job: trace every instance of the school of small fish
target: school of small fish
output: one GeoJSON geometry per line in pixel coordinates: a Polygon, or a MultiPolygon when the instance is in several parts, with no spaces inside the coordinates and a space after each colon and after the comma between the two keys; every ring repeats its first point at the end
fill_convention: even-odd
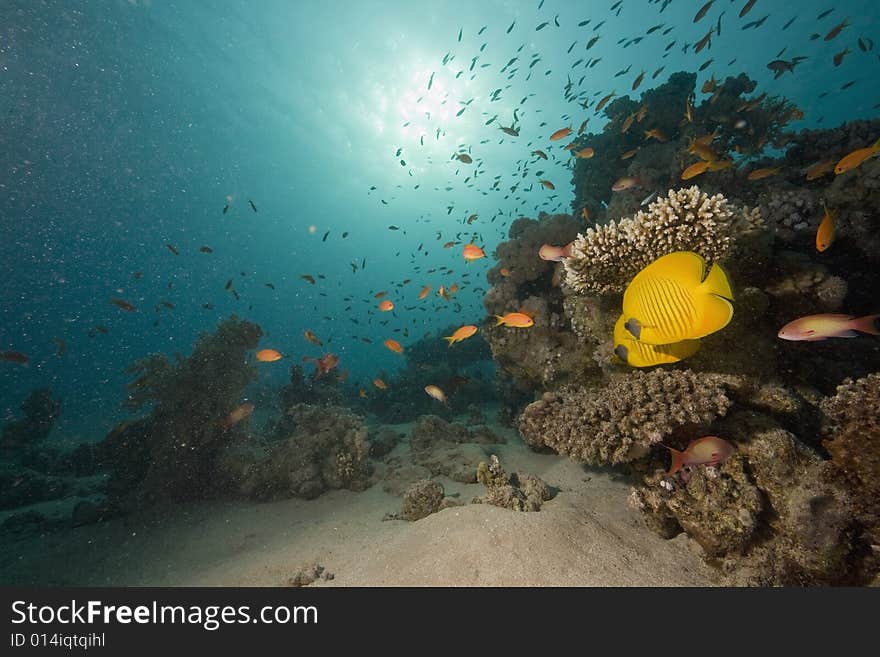
{"type": "MultiPolygon", "coordinates": [[[[602,144],[589,143],[584,133],[588,122],[618,98],[618,89],[591,88],[589,74],[602,60],[603,26],[631,8],[616,0],[598,19],[588,18],[577,23],[578,37],[567,49],[573,61],[561,94],[575,111],[550,118],[529,109],[541,100],[533,92],[517,100],[506,96],[514,79],[525,81],[552,74],[532,41],[534,32],[546,34],[563,27],[557,15],[532,27],[517,19],[508,26],[484,26],[474,36],[459,28],[456,41],[425,81],[424,93],[442,93],[442,105],[455,105],[455,119],[476,111],[472,98],[455,100],[442,77],[458,69],[453,79],[501,75],[487,101],[500,103],[498,113],[483,112],[484,139],[476,143],[459,143],[445,152],[442,165],[453,169],[468,189],[498,194],[513,207],[498,210],[487,220],[471,208],[461,210],[451,201],[445,212],[463,226],[460,230],[437,230],[434,242],[451,263],[424,270],[415,260],[430,253],[424,241],[409,253],[414,278],[436,277],[418,282],[418,293],[405,289],[414,280],[409,277],[373,294],[368,307],[359,317],[352,294],[341,296],[349,321],[364,333],[372,324],[376,311],[398,319],[409,314],[412,327],[422,323],[414,314],[424,311],[436,287],[439,309],[451,305],[460,310],[456,297],[463,290],[478,295],[486,290],[473,286],[470,269],[490,257],[481,228],[493,224],[503,232],[505,222],[525,213],[526,194],[542,188],[550,208],[557,198],[554,172],[539,167],[555,164],[571,170],[578,161],[588,165],[602,144]],[[494,139],[522,144],[522,157],[512,164],[512,182],[501,173],[489,178],[491,165],[480,147],[494,139]],[[483,32],[496,29],[506,41],[501,61],[492,63],[483,32]],[[456,275],[452,258],[463,260],[466,271],[459,271],[459,281],[439,283],[438,278],[456,275]]],[[[697,352],[702,338],[727,326],[734,314],[732,284],[719,264],[708,265],[697,253],[676,252],[654,261],[635,276],[623,296],[622,311],[613,331],[614,354],[632,367],[647,367],[684,360],[697,352]]],[[[660,22],[670,0],[648,0],[648,5],[659,5],[657,25],[617,41],[620,52],[648,40],[669,40],[661,59],[680,43],[682,53],[701,54],[732,34],[760,30],[782,5],[745,0],[734,18],[721,19],[727,14],[712,0],[699,5],[692,21],[701,36],[687,41],[675,33],[676,26],[660,22]]],[[[717,131],[690,139],[680,177],[684,181],[734,168],[748,184],[788,174],[782,167],[752,166],[750,158],[726,152],[717,131]]],[[[812,341],[879,333],[877,317],[827,314],[798,318],[779,330],[778,337],[790,341],[812,341]]],[[[820,13],[811,40],[828,41],[827,63],[846,69],[858,56],[874,55],[874,41],[857,32],[850,18],[832,19],[833,7],[820,13]]],[[[638,139],[641,145],[618,154],[623,161],[635,156],[641,148],[655,148],[669,139],[653,122],[648,108],[642,105],[610,118],[615,128],[638,139]]],[[[879,138],[844,155],[829,154],[802,173],[808,182],[849,173],[880,152],[879,138]]],[[[673,472],[690,463],[719,463],[730,454],[723,440],[708,436],[695,442],[684,452],[673,451],[673,472]]],[[[793,76],[813,62],[806,56],[788,54],[785,47],[766,66],[777,79],[787,74],[793,76]]],[[[351,335],[365,345],[377,340],[393,354],[404,354],[407,348],[387,331],[410,337],[409,327],[387,328],[389,320],[379,321],[385,335],[351,335]]],[[[816,252],[824,253],[833,247],[837,231],[837,211],[826,206],[815,237],[816,252]]],[[[495,326],[515,331],[535,326],[535,314],[524,308],[495,318],[495,326]]],[[[648,70],[621,61],[619,88],[634,91],[645,85],[648,70]]],[[[713,57],[701,63],[698,71],[710,71],[699,92],[717,97],[725,83],[713,57]]],[[[109,295],[109,303],[128,316],[144,313],[153,301],[109,295]]],[[[209,256],[224,245],[182,248],[159,237],[156,247],[183,261],[191,250],[209,256]]],[[[328,351],[317,357],[305,356],[303,362],[314,362],[316,379],[337,370],[341,357],[328,351]]],[[[556,264],[571,256],[571,245],[544,244],[534,257],[556,264]]],[[[300,273],[297,285],[327,297],[325,274],[300,273]]],[[[624,175],[610,185],[615,194],[645,187],[639,175],[624,175]]],[[[307,231],[322,243],[348,239],[350,231],[333,232],[310,224],[307,231]]],[[[463,324],[445,339],[451,348],[480,331],[478,324],[463,324]]],[[[240,302],[243,291],[235,282],[248,279],[245,271],[226,279],[222,292],[240,302]]],[[[255,407],[246,401],[221,422],[228,428],[249,416],[255,407]]],[[[766,97],[765,93],[738,108],[736,127],[748,128],[748,113],[766,97]]],[[[272,347],[255,351],[256,361],[271,364],[289,357],[272,347]]],[[[0,351],[0,361],[28,366],[32,356],[15,350],[0,351]]],[[[334,339],[307,329],[301,334],[307,343],[323,350],[334,339]]],[[[373,184],[366,193],[384,206],[394,203],[396,195],[373,184]]],[[[220,215],[231,218],[242,214],[233,194],[225,197],[220,215]]],[[[394,149],[394,161],[416,178],[404,146],[394,149]]],[[[243,213],[264,217],[272,209],[249,198],[243,213]]],[[[426,384],[425,393],[440,403],[447,403],[446,393],[434,384],[426,384]]],[[[682,122],[693,122],[694,97],[679,109],[682,122]]],[[[350,261],[351,274],[367,271],[366,255],[350,261]]],[[[174,311],[176,304],[161,298],[155,305],[156,314],[174,311]]],[[[782,30],[809,19],[793,9],[782,30]]],[[[88,338],[106,335],[110,329],[100,323],[89,328],[88,338]]],[[[387,230],[406,238],[409,224],[387,224],[387,230]]],[[[55,357],[65,356],[67,340],[53,339],[55,357]]],[[[642,207],[655,198],[658,190],[644,189],[642,207]]],[[[438,142],[447,135],[447,127],[438,126],[432,138],[438,142]]],[[[379,376],[371,384],[381,392],[389,387],[379,376]]],[[[322,321],[333,325],[342,318],[324,314],[322,321]]],[[[803,119],[803,111],[794,109],[789,120],[803,119]]],[[[261,285],[276,293],[276,282],[264,281],[261,285]]],[[[588,207],[578,212],[585,221],[591,217],[588,207]]],[[[664,69],[661,64],[649,78],[654,81],[664,69]]],[[[143,279],[143,271],[131,273],[134,281],[143,279]]],[[[840,87],[842,92],[856,84],[853,80],[840,87]]],[[[214,303],[203,303],[203,310],[214,310],[214,303]]],[[[510,276],[511,270],[500,269],[501,277],[510,276]]],[[[367,398],[366,385],[358,393],[367,398]]]]}

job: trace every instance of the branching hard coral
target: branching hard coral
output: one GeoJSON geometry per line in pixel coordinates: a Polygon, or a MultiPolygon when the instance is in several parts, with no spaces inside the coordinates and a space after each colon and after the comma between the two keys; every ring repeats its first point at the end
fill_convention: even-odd
{"type": "Polygon", "coordinates": [[[716,417],[724,415],[730,406],[723,377],[710,374],[699,374],[689,370],[656,370],[632,372],[599,389],[566,387],[554,393],[546,393],[542,399],[529,405],[519,418],[518,427],[523,438],[532,445],[544,445],[578,460],[597,465],[622,463],[634,460],[646,454],[649,448],[682,427],[707,427],[716,417]]]}
{"type": "Polygon", "coordinates": [[[719,194],[710,197],[694,186],[688,189],[670,190],[667,196],[658,198],[644,211],[639,211],[634,217],[588,229],[573,242],[572,257],[565,259],[566,283],[577,292],[605,294],[622,292],[631,279],[643,268],[661,256],[677,251],[695,251],[710,262],[722,259],[729,251],[737,230],[743,226],[723,195],[719,194]]]}

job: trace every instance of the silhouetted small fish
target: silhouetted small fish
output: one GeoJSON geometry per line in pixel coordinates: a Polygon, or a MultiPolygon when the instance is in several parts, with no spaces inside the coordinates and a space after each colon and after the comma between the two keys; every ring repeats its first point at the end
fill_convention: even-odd
{"type": "Polygon", "coordinates": [[[116,298],[111,298],[109,301],[121,309],[127,312],[131,312],[135,310],[135,308],[133,305],[122,299],[116,298]]]}
{"type": "Polygon", "coordinates": [[[179,255],[179,252],[176,247],[169,243],[166,243],[166,247],[175,255],[179,255]]]}
{"type": "Polygon", "coordinates": [[[330,230],[326,231],[322,238],[322,242],[326,242],[328,235],[329,237],[330,231],[328,231],[330,230]]]}
{"type": "Polygon", "coordinates": [[[0,351],[0,360],[22,364],[25,364],[29,361],[29,357],[25,354],[21,352],[15,351],[0,351]]]}
{"type": "Polygon", "coordinates": [[[254,203],[251,199],[248,199],[249,204],[252,209],[254,213],[258,212],[257,208],[254,203]]]}
{"type": "Polygon", "coordinates": [[[229,204],[225,204],[222,213],[225,214],[227,213],[229,208],[229,204]]]}
{"type": "Polygon", "coordinates": [[[268,282],[263,284],[265,285],[265,286],[273,290],[275,290],[275,285],[269,282],[268,282]]]}
{"type": "Polygon", "coordinates": [[[207,246],[203,246],[198,250],[203,253],[212,253],[213,249],[207,246]]]}

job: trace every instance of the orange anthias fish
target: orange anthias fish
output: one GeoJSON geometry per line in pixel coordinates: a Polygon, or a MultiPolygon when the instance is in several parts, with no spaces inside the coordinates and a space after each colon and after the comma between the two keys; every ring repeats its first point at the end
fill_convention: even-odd
{"type": "Polygon", "coordinates": [[[468,155],[464,153],[457,153],[454,157],[464,164],[470,164],[473,162],[472,158],[468,155]]]}
{"type": "Polygon", "coordinates": [[[658,141],[663,142],[667,142],[667,136],[659,129],[655,128],[650,130],[644,131],[646,139],[654,138],[658,141]]]}
{"type": "Polygon", "coordinates": [[[338,365],[340,359],[334,354],[328,353],[318,359],[307,357],[302,358],[304,362],[310,360],[315,362],[316,368],[314,374],[315,379],[323,375],[328,373],[338,365]]]}
{"type": "Polygon", "coordinates": [[[543,151],[539,150],[532,151],[531,155],[535,155],[547,161],[548,157],[543,151]]]}
{"type": "Polygon", "coordinates": [[[430,294],[432,287],[428,285],[427,285],[423,287],[418,296],[419,301],[424,299],[430,294]]]}
{"type": "Polygon", "coordinates": [[[776,174],[781,170],[781,167],[775,167],[771,168],[762,168],[751,171],[746,178],[750,181],[754,181],[766,178],[776,174]]]}
{"type": "Polygon", "coordinates": [[[509,277],[511,272],[508,268],[502,268],[498,271],[502,277],[509,277]]]}
{"type": "Polygon", "coordinates": [[[874,335],[880,335],[880,326],[878,326],[879,314],[870,315],[859,318],[853,316],[841,314],[820,314],[802,317],[787,324],[777,333],[779,338],[790,341],[820,341],[831,337],[850,338],[857,337],[859,332],[874,335]]]}
{"type": "Polygon", "coordinates": [[[388,387],[386,383],[381,379],[379,378],[375,378],[372,382],[375,387],[382,390],[386,390],[388,387]]]}
{"type": "Polygon", "coordinates": [[[637,147],[624,152],[621,156],[620,160],[625,160],[630,158],[636,155],[636,154],[639,150],[639,147],[637,147]]]}
{"type": "Polygon", "coordinates": [[[250,402],[245,402],[233,410],[224,420],[222,425],[225,430],[236,424],[247,417],[251,415],[255,408],[254,404],[250,402]]]}
{"type": "Polygon", "coordinates": [[[375,299],[379,299],[384,297],[387,295],[387,291],[381,291],[377,293],[374,296],[375,299]]]}
{"type": "Polygon", "coordinates": [[[550,141],[556,141],[564,138],[571,134],[572,132],[571,128],[563,128],[556,131],[549,137],[550,141]]]}
{"type": "Polygon", "coordinates": [[[503,316],[496,315],[496,326],[504,325],[509,327],[522,328],[528,328],[534,325],[534,321],[533,318],[526,314],[521,312],[511,312],[513,313],[508,313],[503,316]]]}
{"type": "Polygon", "coordinates": [[[708,166],[708,171],[720,171],[728,168],[733,165],[733,159],[723,159],[721,160],[715,160],[709,161],[708,166]]]}
{"type": "Polygon", "coordinates": [[[704,173],[708,168],[710,164],[710,161],[703,160],[689,166],[682,172],[681,177],[682,180],[688,180],[704,173]]]}
{"type": "Polygon", "coordinates": [[[847,155],[838,162],[834,169],[835,174],[838,175],[856,168],[869,158],[880,152],[880,138],[872,146],[855,150],[847,155]]]}
{"type": "Polygon", "coordinates": [[[677,473],[685,466],[700,465],[719,465],[728,459],[735,452],[732,444],[716,436],[705,436],[691,442],[683,452],[664,445],[670,452],[672,457],[671,465],[667,474],[671,475],[677,473]]]}
{"type": "Polygon", "coordinates": [[[305,330],[303,334],[305,339],[311,343],[319,346],[323,346],[322,342],[318,338],[315,333],[310,330],[305,330]]]}
{"type": "Polygon", "coordinates": [[[394,305],[391,300],[385,299],[379,303],[378,307],[380,311],[385,312],[390,311],[394,309],[394,305]]]}
{"type": "Polygon", "coordinates": [[[555,190],[555,186],[551,181],[542,179],[543,180],[539,180],[539,183],[546,188],[550,190],[555,190]]]}
{"type": "Polygon", "coordinates": [[[593,157],[595,153],[594,149],[591,147],[585,147],[573,153],[578,158],[584,159],[588,159],[593,157]]]}
{"type": "Polygon", "coordinates": [[[386,339],[383,344],[390,350],[396,353],[401,354],[403,353],[403,348],[400,343],[395,340],[391,339],[386,339]]]}
{"type": "Polygon", "coordinates": [[[468,262],[486,257],[486,255],[483,249],[472,243],[464,245],[463,254],[464,259],[468,262]]]}
{"type": "Polygon", "coordinates": [[[631,176],[624,176],[617,180],[612,186],[612,191],[623,191],[640,185],[640,182],[638,178],[631,176]]]}
{"type": "Polygon", "coordinates": [[[541,259],[546,261],[559,262],[565,258],[571,257],[571,252],[572,242],[562,247],[553,246],[545,243],[539,250],[538,254],[541,259]]]}
{"type": "Polygon", "coordinates": [[[432,398],[445,404],[447,403],[447,399],[445,394],[438,386],[430,384],[424,387],[425,392],[432,398]]]}
{"type": "Polygon", "coordinates": [[[274,362],[279,360],[283,358],[282,354],[276,350],[272,349],[264,349],[257,352],[256,355],[257,360],[261,362],[274,362]]]}
{"type": "Polygon", "coordinates": [[[811,181],[821,177],[833,171],[835,167],[835,160],[823,160],[814,164],[807,169],[805,173],[806,180],[811,181]]]}
{"type": "Polygon", "coordinates": [[[587,220],[589,220],[590,216],[589,210],[585,205],[580,212],[582,219],[587,220]]]}
{"type": "Polygon", "coordinates": [[[478,331],[478,327],[473,325],[466,325],[456,329],[452,336],[447,336],[442,339],[449,341],[448,342],[449,347],[456,343],[464,340],[474,335],[478,331]]]}
{"type": "Polygon", "coordinates": [[[822,252],[826,251],[833,243],[836,235],[836,224],[837,210],[832,211],[825,207],[825,211],[816,234],[816,247],[817,251],[822,252]]]}

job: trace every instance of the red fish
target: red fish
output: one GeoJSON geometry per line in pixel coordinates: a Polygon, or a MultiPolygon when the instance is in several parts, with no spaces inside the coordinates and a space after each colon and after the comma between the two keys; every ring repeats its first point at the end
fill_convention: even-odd
{"type": "Polygon", "coordinates": [[[850,338],[857,337],[859,332],[875,335],[880,335],[880,327],[877,322],[880,318],[880,314],[869,315],[861,318],[843,314],[819,314],[799,318],[785,325],[778,333],[778,337],[784,340],[795,341],[820,341],[832,337],[850,338]]]}
{"type": "Polygon", "coordinates": [[[717,465],[727,460],[734,451],[734,447],[728,442],[716,436],[705,436],[691,442],[683,452],[664,445],[670,452],[672,457],[671,465],[667,474],[671,475],[680,471],[683,467],[693,465],[717,465]]]}
{"type": "Polygon", "coordinates": [[[538,254],[541,259],[546,261],[559,262],[566,258],[571,257],[571,252],[572,242],[562,247],[559,247],[547,244],[542,245],[538,254]]]}
{"type": "Polygon", "coordinates": [[[236,424],[250,415],[251,415],[255,407],[253,403],[249,402],[245,402],[232,411],[223,422],[223,428],[227,429],[236,424]]]}
{"type": "Polygon", "coordinates": [[[314,361],[316,365],[314,376],[316,379],[323,375],[328,373],[338,365],[339,361],[339,357],[332,353],[328,353],[320,358],[303,357],[303,361],[314,361]]]}

